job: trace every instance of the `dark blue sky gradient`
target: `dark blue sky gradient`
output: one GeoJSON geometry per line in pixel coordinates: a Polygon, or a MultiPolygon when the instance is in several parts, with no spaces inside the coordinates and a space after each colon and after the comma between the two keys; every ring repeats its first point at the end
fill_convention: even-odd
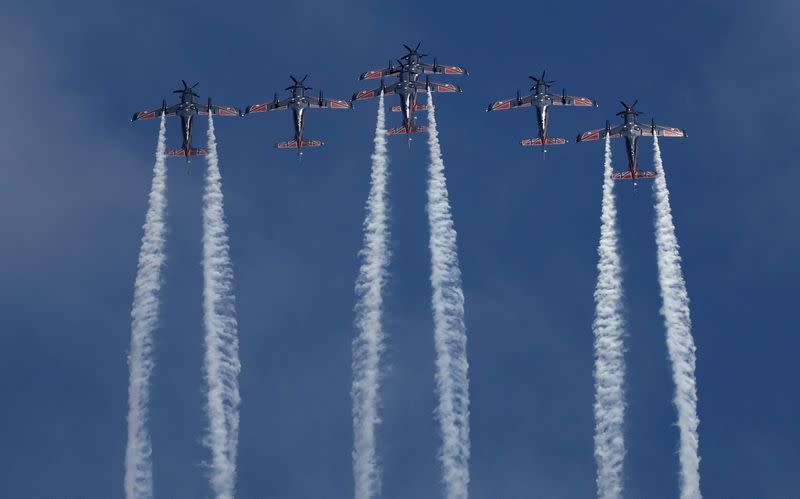
{"type": "MultiPolygon", "coordinates": [[[[198,93],[235,106],[268,100],[295,75],[309,74],[309,85],[341,99],[366,86],[356,76],[403,54],[401,43],[417,43],[442,63],[468,66],[471,77],[449,79],[463,86],[464,94],[437,96],[437,115],[462,263],[471,367],[472,498],[586,498],[594,495],[592,341],[591,327],[601,192],[602,144],[553,146],[546,162],[517,142],[536,133],[531,110],[484,113],[488,101],[511,97],[543,69],[571,94],[598,98],[598,110],[556,109],[550,133],[568,138],[613,118],[619,98],[640,100],[640,108],[663,124],[687,128],[690,139],[661,141],[698,346],[701,486],[706,498],[794,497],[800,492],[796,304],[800,274],[796,98],[800,82],[796,1],[672,3],[467,4],[408,2],[408,9],[371,2],[259,3],[251,8],[235,3],[89,2],[67,5],[53,2],[10,5],[0,21],[3,107],[0,215],[0,390],[5,404],[0,414],[0,497],[122,498],[130,305],[157,132],[154,122],[127,123],[132,112],[159,104],[182,79],[200,82],[198,93]]],[[[243,370],[238,489],[241,498],[351,498],[350,356],[355,282],[375,120],[375,102],[364,102],[354,111],[311,112],[306,136],[326,140],[325,149],[309,151],[300,167],[295,155],[271,147],[291,135],[290,114],[280,113],[216,120],[234,268],[243,370]]],[[[427,149],[421,136],[408,152],[404,139],[391,139],[391,281],[385,306],[389,345],[379,445],[386,499],[441,497],[433,391],[433,352],[425,198],[427,149]]],[[[211,495],[204,472],[201,293],[201,200],[204,160],[194,162],[189,176],[180,159],[168,164],[168,259],[151,400],[156,497],[197,498],[211,495]]],[[[658,293],[651,189],[617,188],[626,297],[628,376],[626,497],[671,498],[677,495],[677,429],[658,293]]],[[[642,166],[652,165],[652,141],[642,141],[642,166]]],[[[168,145],[179,145],[178,123],[169,122],[168,145]]],[[[615,164],[623,168],[623,148],[614,143],[615,164]]],[[[201,122],[194,141],[203,146],[206,125],[201,122]]]]}

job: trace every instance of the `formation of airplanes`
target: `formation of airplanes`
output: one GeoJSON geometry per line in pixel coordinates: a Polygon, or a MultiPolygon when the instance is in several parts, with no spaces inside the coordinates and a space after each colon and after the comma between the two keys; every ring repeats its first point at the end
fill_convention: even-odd
{"type": "Polygon", "coordinates": [[[422,58],[428,55],[419,53],[420,43],[413,49],[404,44],[408,53],[397,60],[400,66],[394,66],[391,60],[386,68],[368,71],[360,75],[360,80],[381,78],[381,85],[379,89],[363,90],[353,95],[352,101],[369,99],[381,95],[400,95],[400,106],[393,106],[392,111],[401,112],[403,117],[402,127],[392,128],[387,130],[388,135],[401,134],[406,134],[410,140],[411,133],[424,131],[428,128],[415,124],[415,111],[426,111],[428,106],[417,104],[418,93],[439,92],[454,93],[463,91],[456,84],[431,82],[429,76],[442,74],[451,75],[469,75],[464,67],[455,66],[439,65],[435,58],[433,64],[422,63],[422,58]],[[383,78],[388,76],[398,78],[398,82],[387,86],[383,78]],[[422,74],[427,75],[424,83],[419,80],[422,74]]]}
{"type": "MultiPolygon", "coordinates": [[[[176,116],[180,116],[183,142],[180,148],[166,150],[168,157],[184,157],[188,164],[191,156],[202,156],[209,152],[205,149],[192,146],[192,131],[195,116],[244,116],[255,113],[291,109],[293,115],[294,139],[275,143],[277,149],[295,149],[302,158],[303,149],[324,146],[323,140],[305,138],[305,110],[310,109],[354,109],[354,102],[381,96],[399,95],[400,105],[392,107],[392,111],[402,113],[402,126],[387,129],[388,135],[406,135],[410,144],[412,133],[427,131],[425,126],[416,124],[416,112],[429,110],[426,105],[418,103],[418,95],[431,92],[459,93],[463,90],[456,84],[430,81],[431,75],[470,75],[463,66],[440,65],[435,57],[432,64],[422,61],[429,55],[419,52],[421,42],[414,47],[403,45],[408,52],[396,60],[397,65],[390,59],[388,66],[361,73],[359,80],[380,79],[380,87],[356,92],[350,100],[325,98],[322,91],[316,97],[305,94],[312,88],[305,85],[308,74],[301,79],[290,76],[293,84],[286,88],[291,96],[281,99],[276,92],[272,101],[246,106],[243,111],[235,107],[214,105],[210,97],[206,104],[193,101],[200,96],[194,91],[197,84],[190,86],[183,80],[183,88],[172,92],[180,95],[180,102],[169,107],[165,99],[160,107],[135,113],[130,121],[176,116]],[[386,78],[397,78],[396,82],[386,84],[386,78]]],[[[516,97],[490,103],[486,111],[495,111],[519,108],[535,108],[538,132],[536,137],[523,139],[520,144],[525,147],[540,146],[544,158],[548,146],[566,144],[567,138],[548,136],[549,111],[553,107],[598,107],[597,101],[591,98],[567,95],[565,88],[560,94],[550,92],[550,87],[556,82],[547,80],[544,70],[540,76],[529,76],[533,83],[530,95],[523,95],[518,89],[516,97]]],[[[643,113],[635,109],[637,101],[630,105],[620,100],[625,109],[617,113],[624,123],[612,126],[607,120],[605,127],[578,134],[576,142],[621,138],[625,138],[628,171],[612,173],[612,179],[632,179],[634,187],[637,180],[656,177],[655,172],[640,170],[638,166],[638,140],[640,136],[689,137],[683,129],[655,124],[654,118],[649,125],[640,123],[637,118],[643,113]]]]}

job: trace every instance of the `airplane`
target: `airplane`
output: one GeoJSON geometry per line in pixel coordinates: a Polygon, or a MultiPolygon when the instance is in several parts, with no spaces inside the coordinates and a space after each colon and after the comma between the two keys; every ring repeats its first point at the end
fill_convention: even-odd
{"type": "Polygon", "coordinates": [[[449,93],[462,92],[461,88],[455,84],[431,82],[428,76],[441,74],[450,75],[469,75],[465,68],[457,66],[439,65],[435,57],[432,65],[422,62],[422,58],[428,55],[419,52],[421,42],[413,49],[407,45],[403,45],[408,53],[397,60],[399,67],[390,60],[388,67],[369,71],[360,75],[359,80],[375,79],[380,78],[381,82],[380,88],[369,90],[363,90],[354,94],[351,101],[371,99],[381,94],[386,95],[400,95],[400,105],[391,107],[393,112],[401,112],[403,116],[403,123],[401,127],[388,129],[386,133],[390,135],[401,134],[407,134],[410,143],[412,133],[426,131],[427,127],[415,124],[415,111],[425,111],[429,108],[425,105],[417,104],[417,97],[419,93],[435,92],[444,92],[449,93]],[[387,76],[398,78],[398,82],[387,86],[383,78],[387,76]],[[419,79],[422,74],[426,75],[426,80],[420,83],[419,79]]]}
{"type": "Polygon", "coordinates": [[[299,156],[302,160],[302,148],[313,147],[319,147],[323,145],[322,140],[304,140],[304,112],[308,108],[352,109],[352,104],[345,100],[324,98],[321,90],[318,98],[306,96],[304,91],[312,89],[304,85],[308,75],[299,80],[290,75],[293,84],[284,90],[291,91],[292,97],[279,99],[276,92],[273,100],[269,102],[247,106],[242,116],[252,113],[257,113],[278,110],[292,109],[294,120],[295,136],[293,140],[276,143],[276,147],[280,149],[297,149],[299,156]]]}
{"type": "Polygon", "coordinates": [[[624,124],[611,127],[607,120],[605,128],[587,131],[577,136],[577,142],[597,140],[603,139],[607,136],[614,138],[624,137],[626,141],[626,150],[629,167],[629,172],[612,172],[612,178],[616,180],[632,179],[634,188],[637,184],[636,180],[642,178],[654,178],[657,173],[650,171],[639,171],[637,159],[638,151],[638,137],[643,136],[688,137],[686,131],[678,128],[656,125],[655,120],[651,120],[651,124],[642,124],[637,121],[637,117],[643,113],[635,110],[638,99],[630,105],[620,100],[625,109],[615,114],[623,118],[624,124]]]}
{"type": "Polygon", "coordinates": [[[206,116],[210,113],[221,116],[240,116],[239,109],[229,106],[219,106],[213,105],[210,97],[207,104],[195,103],[193,99],[200,96],[193,91],[199,82],[190,86],[182,79],[183,88],[172,92],[181,95],[181,103],[167,107],[166,100],[162,101],[162,107],[135,113],[131,119],[132,122],[145,119],[152,119],[163,115],[167,117],[180,116],[183,135],[183,143],[180,149],[169,149],[164,154],[169,157],[185,157],[188,164],[191,156],[200,156],[208,154],[208,150],[201,148],[193,148],[192,143],[193,119],[195,115],[206,116]]]}
{"type": "Polygon", "coordinates": [[[541,77],[529,76],[534,83],[530,90],[535,92],[531,95],[523,96],[518,89],[516,98],[508,99],[491,103],[486,112],[516,108],[532,107],[536,108],[538,130],[538,137],[524,139],[519,143],[523,146],[541,146],[544,159],[547,149],[547,145],[558,145],[567,143],[567,139],[547,136],[547,131],[549,106],[564,106],[597,107],[597,103],[592,99],[584,97],[568,96],[564,88],[561,95],[549,93],[549,87],[556,82],[546,80],[546,74],[544,70],[541,77]]]}

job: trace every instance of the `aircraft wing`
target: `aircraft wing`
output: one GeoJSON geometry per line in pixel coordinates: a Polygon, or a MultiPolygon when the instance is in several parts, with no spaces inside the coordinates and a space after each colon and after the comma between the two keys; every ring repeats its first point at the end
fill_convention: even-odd
{"type": "MultiPolygon", "coordinates": [[[[132,122],[138,120],[151,119],[156,118],[161,116],[163,107],[158,107],[160,108],[151,109],[135,113],[131,119],[132,122]]],[[[166,108],[166,117],[175,116],[177,111],[178,105],[174,105],[166,108]]]]}
{"type": "Polygon", "coordinates": [[[605,128],[597,129],[588,131],[581,134],[577,137],[577,142],[591,141],[596,140],[604,139],[608,133],[611,138],[617,138],[621,137],[622,125],[617,125],[609,129],[605,128]]]}
{"type": "Polygon", "coordinates": [[[449,83],[427,82],[429,83],[421,82],[416,82],[415,85],[418,93],[424,93],[429,92],[452,93],[457,93],[462,92],[462,89],[457,85],[449,83]]]}
{"type": "Polygon", "coordinates": [[[250,105],[245,108],[244,115],[252,113],[258,113],[265,112],[273,110],[284,110],[288,108],[289,99],[285,98],[262,103],[250,105]]]}
{"type": "Polygon", "coordinates": [[[423,68],[423,73],[428,75],[431,74],[462,75],[467,75],[469,74],[466,68],[457,66],[437,65],[432,65],[423,63],[419,65],[423,68]]]}
{"type": "MultiPolygon", "coordinates": [[[[222,116],[239,116],[240,112],[237,108],[230,106],[220,106],[212,104],[211,109],[211,113],[215,115],[222,116]]],[[[205,116],[209,114],[209,106],[206,104],[197,104],[197,115],[205,116]]]]}
{"type": "Polygon", "coordinates": [[[524,96],[517,98],[513,98],[500,101],[493,102],[488,106],[487,111],[501,110],[505,110],[514,108],[527,107],[531,107],[533,98],[529,95],[530,96],[524,96]]]}
{"type": "Polygon", "coordinates": [[[389,68],[376,69],[368,71],[361,74],[359,78],[361,80],[372,79],[376,79],[381,78],[387,76],[398,76],[400,72],[398,68],[393,67],[389,68]]]}
{"type": "Polygon", "coordinates": [[[597,107],[597,103],[592,99],[586,97],[568,96],[552,94],[548,96],[552,98],[552,105],[557,106],[568,106],[591,107],[597,107]]]}
{"type": "MultiPolygon", "coordinates": [[[[379,96],[381,92],[381,88],[376,88],[378,89],[364,90],[360,91],[353,95],[351,101],[371,99],[379,96]]],[[[393,84],[383,87],[384,95],[395,95],[397,88],[397,84],[393,84]]]]}
{"type": "Polygon", "coordinates": [[[320,99],[309,98],[309,102],[308,104],[310,108],[320,108],[343,109],[351,109],[353,105],[349,102],[344,100],[323,98],[320,103],[320,99]]]}
{"type": "Polygon", "coordinates": [[[659,125],[655,125],[655,129],[651,126],[642,125],[642,136],[652,136],[654,135],[668,137],[688,137],[688,134],[684,130],[677,128],[659,125]]]}

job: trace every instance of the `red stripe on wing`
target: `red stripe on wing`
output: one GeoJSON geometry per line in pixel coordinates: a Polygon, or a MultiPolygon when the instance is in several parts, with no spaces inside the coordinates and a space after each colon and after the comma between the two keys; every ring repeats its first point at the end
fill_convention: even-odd
{"type": "Polygon", "coordinates": [[[267,109],[267,104],[265,103],[261,103],[263,104],[258,104],[252,105],[248,107],[248,112],[251,113],[265,112],[267,109]]]}
{"type": "Polygon", "coordinates": [[[143,119],[151,119],[157,117],[155,116],[160,116],[162,109],[158,108],[159,109],[155,109],[143,111],[136,114],[136,120],[143,119]]]}
{"type": "Polygon", "coordinates": [[[599,140],[600,136],[600,133],[605,129],[596,129],[598,130],[593,130],[585,132],[580,136],[581,141],[598,140],[599,140]]]}
{"type": "Polygon", "coordinates": [[[228,106],[220,106],[217,111],[217,114],[221,116],[238,116],[238,112],[234,107],[228,106]]]}
{"type": "Polygon", "coordinates": [[[356,94],[355,100],[359,100],[368,99],[375,97],[377,91],[373,90],[362,90],[356,94]]]}
{"type": "Polygon", "coordinates": [[[350,107],[349,103],[347,101],[341,100],[334,99],[330,100],[330,106],[331,108],[340,109],[346,109],[350,107]]]}
{"type": "Polygon", "coordinates": [[[574,105],[577,106],[593,106],[593,103],[591,99],[583,97],[572,97],[574,105]]]}
{"type": "Polygon", "coordinates": [[[492,104],[491,109],[494,110],[506,110],[511,108],[511,99],[507,100],[505,100],[496,102],[492,104]]]}
{"type": "Polygon", "coordinates": [[[362,76],[362,79],[374,79],[379,78],[383,75],[383,70],[381,69],[377,69],[379,70],[373,70],[365,72],[362,76]]]}
{"type": "Polygon", "coordinates": [[[454,84],[444,83],[437,83],[436,85],[438,93],[439,92],[458,92],[457,88],[454,84]]]}

